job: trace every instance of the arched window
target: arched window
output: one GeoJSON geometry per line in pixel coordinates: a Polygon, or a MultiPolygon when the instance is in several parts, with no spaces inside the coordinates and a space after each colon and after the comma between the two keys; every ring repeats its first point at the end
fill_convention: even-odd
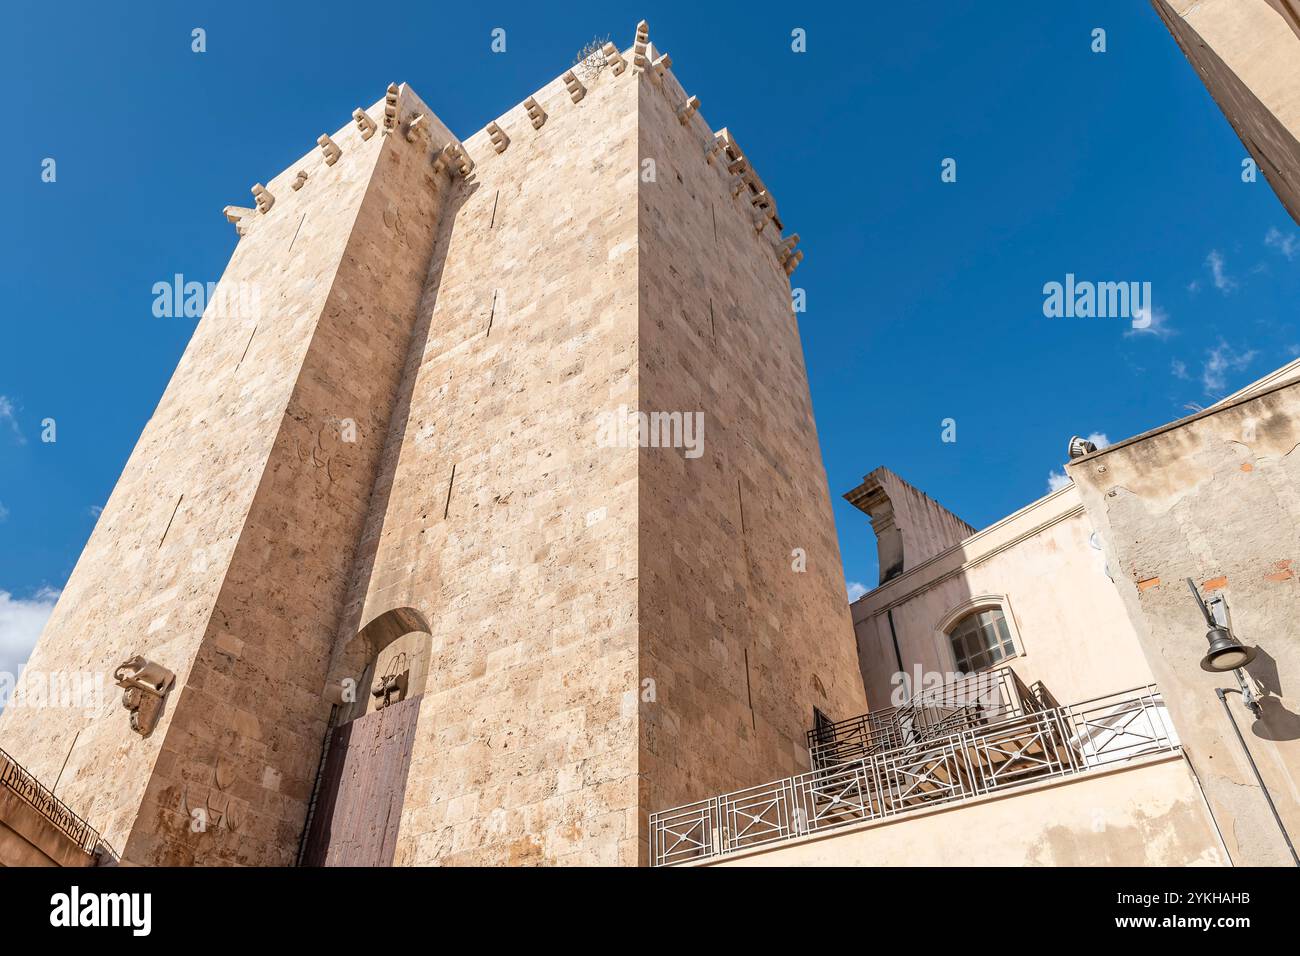
{"type": "Polygon", "coordinates": [[[998,607],[986,607],[969,613],[956,622],[949,630],[948,634],[958,670],[964,673],[972,673],[992,667],[1017,654],[1011,631],[1002,609],[998,607]]]}

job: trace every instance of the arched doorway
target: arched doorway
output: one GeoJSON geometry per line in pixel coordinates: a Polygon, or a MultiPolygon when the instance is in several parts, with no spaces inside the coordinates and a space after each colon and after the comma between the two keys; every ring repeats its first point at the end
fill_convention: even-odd
{"type": "Polygon", "coordinates": [[[301,863],[306,866],[386,866],[392,863],[421,700],[427,679],[432,639],[426,618],[414,608],[405,607],[384,612],[364,627],[344,651],[343,671],[358,676],[341,680],[340,702],[334,705],[326,747],[307,823],[301,863]]]}

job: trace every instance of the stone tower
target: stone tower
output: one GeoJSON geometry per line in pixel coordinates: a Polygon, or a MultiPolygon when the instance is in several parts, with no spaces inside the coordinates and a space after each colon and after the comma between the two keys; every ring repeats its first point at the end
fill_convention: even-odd
{"type": "Polygon", "coordinates": [[[407,86],[399,87],[255,192],[257,209],[226,209],[241,237],[226,273],[122,475],[28,665],[28,671],[118,671],[124,682],[147,661],[176,679],[131,692],[137,730],[116,693],[95,710],[10,708],[0,720],[0,744],[100,830],[126,862],[147,864],[440,863],[643,863],[648,812],[803,769],[814,707],[835,719],[866,711],[788,277],[800,259],[771,196],[728,131],[712,132],[640,24],[631,49],[610,45],[461,142],[407,86]],[[256,309],[229,309],[250,288],[256,309]]]}
{"type": "Polygon", "coordinates": [[[1295,171],[1300,167],[1300,74],[1295,67],[1300,60],[1300,0],[1151,0],[1152,4],[1292,217],[1300,224],[1300,179],[1295,171]]]}

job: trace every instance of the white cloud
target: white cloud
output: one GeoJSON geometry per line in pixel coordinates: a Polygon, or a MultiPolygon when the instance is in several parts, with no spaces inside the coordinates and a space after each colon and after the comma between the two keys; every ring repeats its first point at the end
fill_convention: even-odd
{"type": "Polygon", "coordinates": [[[1171,362],[1171,371],[1174,376],[1181,380],[1190,380],[1187,368],[1186,363],[1176,359],[1171,362]]]}
{"type": "Polygon", "coordinates": [[[1105,433],[1097,432],[1093,432],[1086,436],[1086,440],[1092,442],[1099,449],[1108,447],[1111,443],[1105,433]]]}
{"type": "Polygon", "coordinates": [[[865,586],[857,582],[847,582],[847,595],[850,603],[854,602],[866,594],[868,590],[865,586]]]}
{"type": "Polygon", "coordinates": [[[10,512],[6,506],[0,501],[0,522],[4,521],[8,516],[10,512]]]}
{"type": "Polygon", "coordinates": [[[1237,287],[1237,282],[1226,273],[1224,256],[1217,250],[1211,250],[1204,263],[1210,271],[1215,288],[1226,295],[1237,287]]]}
{"type": "Polygon", "coordinates": [[[14,598],[8,591],[0,590],[0,672],[8,672],[16,677],[21,671],[58,599],[59,592],[49,588],[41,588],[29,599],[14,598]]]}
{"type": "Polygon", "coordinates": [[[0,394],[0,426],[7,422],[17,440],[21,444],[26,442],[18,423],[15,407],[12,401],[6,396],[0,394]]]}
{"type": "Polygon", "coordinates": [[[1275,227],[1269,230],[1265,237],[1264,242],[1266,246],[1278,250],[1287,260],[1292,260],[1300,250],[1300,241],[1295,234],[1284,234],[1275,227]]]}
{"type": "Polygon", "coordinates": [[[1227,386],[1227,373],[1244,370],[1258,353],[1253,349],[1241,352],[1235,350],[1221,338],[1216,347],[1206,352],[1206,360],[1202,370],[1202,383],[1208,395],[1225,392],[1227,386]]]}
{"type": "Polygon", "coordinates": [[[1135,311],[1132,326],[1124,332],[1124,337],[1131,337],[1139,335],[1152,335],[1162,340],[1168,338],[1174,334],[1173,329],[1168,326],[1168,314],[1164,309],[1148,305],[1135,311]]]}

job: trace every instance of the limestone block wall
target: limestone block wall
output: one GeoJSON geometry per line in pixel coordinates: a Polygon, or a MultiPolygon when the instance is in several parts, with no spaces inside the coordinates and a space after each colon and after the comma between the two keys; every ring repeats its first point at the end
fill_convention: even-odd
{"type": "Polygon", "coordinates": [[[645,447],[639,454],[640,675],[654,682],[655,700],[641,702],[642,810],[653,811],[807,770],[806,737],[816,707],[838,720],[867,710],[858,671],[842,569],[788,278],[778,253],[780,222],[756,207],[754,189],[762,186],[739,150],[715,149],[720,142],[670,69],[657,79],[653,69],[639,79],[640,163],[653,163],[654,181],[638,180],[640,401],[643,412],[704,413],[703,455],[688,459],[682,449],[645,447]]]}
{"type": "MultiPolygon", "coordinates": [[[[60,779],[59,796],[97,826],[129,863],[280,862],[292,860],[323,727],[321,688],[339,603],[396,379],[431,244],[432,193],[420,196],[421,217],[392,217],[395,200],[427,191],[428,149],[397,137],[363,136],[351,121],[330,137],[343,154],[331,166],[319,147],[264,185],[275,201],[263,214],[244,209],[239,225],[245,233],[153,417],[148,423],[28,664],[28,672],[55,669],[105,672],[138,652],[176,672],[177,681],[162,720],[147,739],[133,733],[114,687],[98,711],[8,708],[0,724],[4,746],[43,780],[60,779]],[[357,441],[345,442],[338,419],[355,420],[357,441]],[[207,830],[192,832],[195,807],[207,813],[207,830]],[[255,309],[228,307],[252,300],[255,309]],[[308,180],[295,191],[299,170],[308,180]]],[[[382,100],[368,114],[382,119],[382,100]]]]}
{"type": "Polygon", "coordinates": [[[1300,6],[1293,0],[1151,0],[1155,8],[1288,211],[1300,223],[1300,77],[1295,64],[1300,61],[1300,6]]]}
{"type": "Polygon", "coordinates": [[[1256,719],[1233,693],[1227,700],[1292,837],[1300,832],[1300,697],[1300,595],[1295,570],[1300,548],[1300,384],[1283,384],[1109,447],[1066,465],[1092,520],[1102,535],[1120,594],[1190,760],[1198,772],[1233,861],[1239,865],[1293,865],[1214,688],[1236,688],[1234,675],[1205,673],[1198,665],[1207,648],[1204,621],[1183,580],[1190,576],[1206,597],[1226,596],[1234,632],[1242,642],[1259,648],[1259,656],[1246,670],[1261,696],[1262,714],[1256,719]]]}
{"type": "Polygon", "coordinates": [[[570,71],[460,144],[408,88],[399,89],[258,190],[258,210],[228,210],[243,236],[220,287],[256,283],[263,313],[242,322],[206,316],[122,478],[34,657],[32,666],[105,670],[138,652],[177,672],[165,718],[147,740],[132,734],[115,695],[97,714],[3,715],[4,747],[51,781],[68,758],[60,794],[136,864],[293,864],[329,723],[365,711],[353,701],[335,710],[334,681],[363,679],[381,642],[418,654],[422,697],[394,863],[401,864],[639,864],[650,810],[804,769],[813,706],[839,718],[864,712],[837,546],[787,276],[802,256],[782,234],[774,203],[727,133],[714,136],[652,45],[641,35],[635,49],[609,52],[603,69],[570,71]],[[704,414],[703,454],[641,445],[632,412],[704,414]],[[657,178],[643,179],[643,158],[656,160],[657,178]]]}
{"type": "Polygon", "coordinates": [[[464,140],[476,168],[458,188],[427,280],[417,327],[335,654],[337,676],[355,674],[363,651],[353,638],[370,621],[396,607],[416,608],[430,624],[431,655],[396,852],[395,864],[636,863],[637,855],[636,644],[637,449],[598,446],[598,413],[637,400],[636,83],[607,70],[589,80],[576,104],[561,79],[532,95],[546,119],[537,130],[522,103],[494,121],[509,142],[498,154],[486,129],[464,140]]]}

